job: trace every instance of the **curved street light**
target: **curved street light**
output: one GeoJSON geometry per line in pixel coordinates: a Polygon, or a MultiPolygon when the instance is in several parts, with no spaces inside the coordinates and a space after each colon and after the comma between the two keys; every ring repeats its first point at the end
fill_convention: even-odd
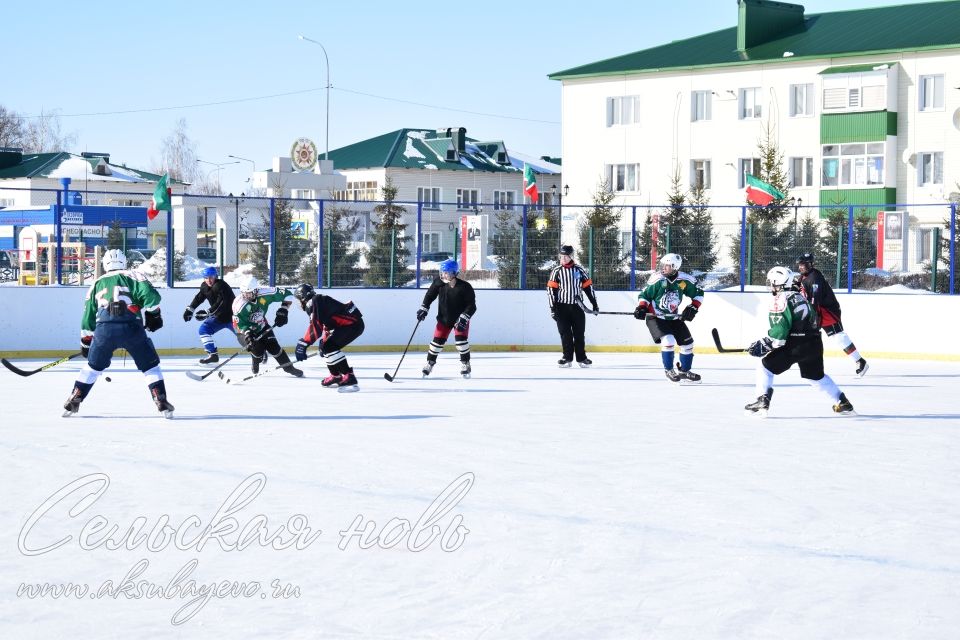
{"type": "Polygon", "coordinates": [[[298,39],[312,43],[320,47],[323,52],[326,66],[326,143],[324,156],[324,160],[328,160],[329,146],[329,120],[330,98],[330,70],[328,56],[324,46],[319,42],[303,35],[298,35],[298,39]]]}

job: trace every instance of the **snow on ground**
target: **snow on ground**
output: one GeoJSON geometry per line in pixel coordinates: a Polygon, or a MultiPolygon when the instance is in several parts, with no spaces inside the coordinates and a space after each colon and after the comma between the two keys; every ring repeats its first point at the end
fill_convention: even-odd
{"type": "MultiPolygon", "coordinates": [[[[960,465],[956,362],[872,361],[868,376],[858,380],[848,359],[829,359],[826,366],[861,414],[855,418],[834,417],[826,400],[791,372],[779,378],[769,420],[743,417],[741,407],[754,398],[752,359],[739,355],[698,355],[695,362],[706,383],[678,388],[665,380],[656,354],[593,353],[594,369],[558,369],[551,353],[475,353],[473,379],[463,380],[448,349],[429,380],[418,376],[423,354],[408,354],[394,384],[381,376],[395,369],[399,354],[349,354],[361,384],[360,393],[342,394],[319,387],[323,363],[308,359],[304,380],[276,372],[241,385],[226,385],[214,376],[199,384],[183,372],[202,369],[190,358],[170,358],[163,362],[175,420],[157,418],[141,375],[119,357],[74,418],[58,417],[79,365],[74,361],[26,379],[0,369],[2,485],[0,544],[0,637],[7,638],[797,638],[955,638],[960,624],[960,465]],[[225,524],[255,527],[261,513],[270,532],[299,525],[301,547],[275,550],[251,537],[244,549],[226,550],[242,537],[225,524]],[[249,598],[223,593],[193,609],[174,587],[192,579],[202,586],[247,583],[249,598]],[[30,597],[21,585],[82,584],[93,590],[78,598],[30,597]],[[90,490],[70,493],[41,509],[48,497],[82,477],[109,487],[68,514],[90,490]],[[243,483],[267,483],[241,508],[227,497],[243,483]],[[435,526],[404,535],[447,489],[446,502],[434,508],[435,526]],[[124,532],[139,526],[147,533],[158,527],[152,545],[124,532]],[[299,595],[274,598],[273,581],[299,589],[299,595]],[[160,536],[158,522],[165,517],[180,537],[160,536]],[[111,525],[119,548],[100,545],[111,525]],[[342,532],[370,527],[366,542],[342,532]]],[[[225,366],[233,377],[248,371],[245,355],[225,366]]]]}

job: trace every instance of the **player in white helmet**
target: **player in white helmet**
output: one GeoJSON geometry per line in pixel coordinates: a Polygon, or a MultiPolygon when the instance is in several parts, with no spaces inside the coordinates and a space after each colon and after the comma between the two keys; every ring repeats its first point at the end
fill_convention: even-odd
{"type": "Polygon", "coordinates": [[[233,301],[233,323],[239,342],[252,354],[252,371],[257,374],[261,362],[265,361],[267,355],[273,356],[279,365],[288,373],[300,378],[304,373],[292,365],[288,355],[282,349],[267,319],[267,313],[271,304],[278,302],[282,305],[277,309],[273,326],[280,327],[287,324],[289,310],[295,295],[291,289],[272,287],[261,287],[256,278],[251,276],[240,283],[240,295],[233,301]]]}

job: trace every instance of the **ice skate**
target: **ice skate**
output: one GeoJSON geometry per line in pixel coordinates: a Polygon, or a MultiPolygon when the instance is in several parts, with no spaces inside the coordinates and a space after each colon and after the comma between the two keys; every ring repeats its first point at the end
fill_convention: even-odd
{"type": "Polygon", "coordinates": [[[766,393],[758,397],[756,401],[748,404],[744,407],[746,415],[751,415],[766,419],[773,391],[772,389],[768,389],[766,393]]]}
{"type": "Polygon", "coordinates": [[[434,367],[435,363],[428,360],[422,369],[422,375],[424,378],[430,375],[434,367]]]}
{"type": "Polygon", "coordinates": [[[835,413],[846,416],[855,416],[856,414],[852,405],[843,393],[841,393],[837,403],[832,408],[835,413]]]}
{"type": "Polygon", "coordinates": [[[672,369],[665,369],[664,371],[665,375],[670,381],[675,383],[679,383],[684,377],[679,371],[672,369]]]}
{"type": "Polygon", "coordinates": [[[579,366],[582,368],[587,368],[591,367],[593,363],[592,362],[589,358],[587,358],[583,360],[578,362],[579,366]]]}
{"type": "Polygon", "coordinates": [[[204,365],[216,363],[219,361],[219,356],[217,352],[213,352],[208,354],[204,357],[199,360],[200,364],[204,365]]]}
{"type": "Polygon", "coordinates": [[[864,358],[860,358],[857,362],[857,368],[855,373],[859,377],[863,377],[869,369],[869,366],[867,362],[864,358]]]}
{"type": "Polygon", "coordinates": [[[303,371],[295,367],[291,364],[281,365],[283,371],[293,376],[298,378],[304,376],[303,371]]]}
{"type": "Polygon", "coordinates": [[[260,365],[261,361],[259,357],[255,356],[252,356],[251,370],[254,375],[258,374],[260,369],[260,365]]]}
{"type": "Polygon", "coordinates": [[[78,412],[81,400],[77,398],[76,394],[74,392],[68,399],[63,406],[64,410],[62,417],[70,417],[78,412]]]}
{"type": "Polygon", "coordinates": [[[341,375],[332,373],[321,381],[321,386],[328,388],[337,388],[340,384],[341,379],[341,375]]]}
{"type": "Polygon", "coordinates": [[[174,406],[168,401],[165,391],[165,387],[162,380],[149,386],[152,398],[156,405],[158,410],[162,413],[165,418],[170,419],[173,417],[174,406]]]}
{"type": "Polygon", "coordinates": [[[471,376],[471,366],[469,362],[461,362],[460,369],[460,373],[463,378],[469,379],[471,376]]]}
{"type": "Polygon", "coordinates": [[[570,368],[572,365],[571,360],[569,360],[565,358],[561,358],[558,362],[558,366],[561,368],[570,368]]]}
{"type": "Polygon", "coordinates": [[[677,365],[677,371],[681,378],[681,384],[701,384],[701,378],[700,374],[695,373],[689,370],[684,371],[680,366],[679,362],[677,365]]]}
{"type": "Polygon", "coordinates": [[[359,391],[358,382],[351,368],[351,370],[347,373],[339,376],[339,383],[338,392],[343,393],[347,393],[359,391]]]}

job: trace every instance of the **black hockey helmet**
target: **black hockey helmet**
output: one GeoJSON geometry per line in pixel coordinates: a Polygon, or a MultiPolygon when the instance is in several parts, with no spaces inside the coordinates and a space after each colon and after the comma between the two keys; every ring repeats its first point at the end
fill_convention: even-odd
{"type": "Polygon", "coordinates": [[[812,265],[814,262],[814,255],[810,252],[806,252],[802,254],[797,258],[797,264],[806,263],[812,265]]]}
{"type": "Polygon", "coordinates": [[[300,301],[301,308],[306,309],[309,301],[315,296],[315,291],[312,285],[305,283],[298,286],[294,292],[294,297],[300,301]]]}
{"type": "Polygon", "coordinates": [[[560,255],[573,256],[574,252],[574,248],[570,245],[563,245],[560,250],[560,255]]]}

